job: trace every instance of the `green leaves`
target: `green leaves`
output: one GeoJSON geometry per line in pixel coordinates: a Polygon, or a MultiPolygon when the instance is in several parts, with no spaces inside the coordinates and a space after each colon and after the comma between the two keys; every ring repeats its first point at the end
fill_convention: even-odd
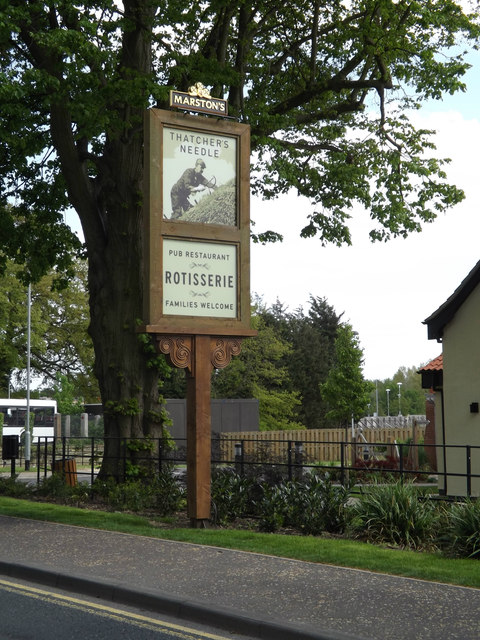
{"type": "Polygon", "coordinates": [[[383,542],[411,548],[418,548],[428,544],[433,544],[439,525],[439,518],[432,503],[419,500],[418,491],[413,484],[397,482],[393,484],[377,485],[370,487],[353,508],[353,517],[351,528],[360,536],[375,542],[383,542]]]}
{"type": "MultiPolygon", "coordinates": [[[[169,88],[187,89],[198,80],[229,101],[231,116],[251,125],[253,192],[270,199],[293,189],[310,200],[311,208],[297,214],[300,233],[337,244],[350,243],[349,218],[355,203],[369,210],[372,220],[370,237],[382,240],[416,231],[463,198],[463,192],[446,183],[443,163],[435,158],[429,132],[416,131],[406,116],[425,99],[461,90],[466,64],[458,46],[477,44],[480,31],[478,11],[468,17],[454,0],[399,1],[383,0],[330,0],[326,2],[298,0],[288,5],[267,1],[232,3],[225,0],[198,1],[102,0],[48,2],[12,0],[0,7],[0,270],[9,258],[22,266],[24,281],[37,281],[52,268],[65,279],[72,277],[72,260],[82,253],[82,244],[62,220],[67,207],[73,206],[79,214],[90,264],[91,334],[94,338],[100,386],[113,411],[107,424],[142,425],[143,408],[123,405],[134,387],[157,388],[143,358],[137,361],[138,341],[123,329],[142,314],[143,234],[141,191],[144,177],[142,121],[145,108],[155,105],[165,107],[169,88]],[[118,363],[118,387],[111,381],[108,364],[118,363]]],[[[274,230],[256,229],[254,239],[263,242],[278,238],[274,230]]],[[[281,373],[283,355],[276,366],[260,370],[264,379],[281,373]]],[[[277,406],[293,408],[295,396],[282,395],[277,406]]],[[[259,383],[244,375],[245,389],[259,383]]],[[[327,347],[321,373],[331,357],[327,347]]],[[[318,418],[311,411],[309,426],[318,418]]]]}
{"type": "Polygon", "coordinates": [[[455,503],[451,505],[446,514],[443,531],[442,542],[448,553],[458,557],[480,558],[480,502],[477,500],[468,500],[463,503],[455,503]]]}
{"type": "Polygon", "coordinates": [[[363,359],[363,351],[360,346],[358,335],[349,324],[341,324],[338,328],[335,343],[335,362],[328,375],[326,382],[320,386],[320,392],[329,409],[327,413],[327,418],[342,426],[346,426],[352,418],[358,420],[367,413],[367,408],[373,386],[371,382],[364,380],[362,371],[363,359]]]}
{"type": "MultiPolygon", "coordinates": [[[[31,366],[33,374],[47,387],[55,382],[60,393],[63,384],[57,374],[65,379],[65,390],[73,384],[74,397],[88,401],[97,400],[99,394],[97,385],[92,373],[94,357],[92,343],[87,332],[89,323],[88,296],[86,285],[86,263],[77,262],[68,287],[62,288],[62,279],[52,272],[31,286],[31,366]]],[[[22,268],[7,260],[5,274],[0,279],[0,334],[2,338],[0,352],[0,387],[6,395],[9,380],[14,383],[14,372],[20,379],[25,367],[26,358],[27,288],[22,281],[22,268]]]]}
{"type": "Polygon", "coordinates": [[[66,376],[60,373],[57,373],[56,378],[56,383],[53,387],[53,398],[57,401],[58,413],[65,415],[71,415],[80,414],[83,410],[83,399],[78,397],[76,393],[75,386],[66,376]]]}
{"type": "Polygon", "coordinates": [[[284,429],[295,429],[301,426],[296,419],[296,412],[301,403],[298,390],[291,389],[286,363],[291,353],[291,345],[265,320],[260,309],[252,317],[252,326],[258,330],[258,336],[243,341],[241,354],[233,360],[227,368],[216,371],[212,379],[212,391],[214,397],[231,397],[258,398],[260,407],[260,426],[261,430],[284,429]]]}
{"type": "MultiPolygon", "coordinates": [[[[420,2],[365,1],[314,3],[299,0],[285,9],[268,2],[235,4],[213,1],[208,3],[168,1],[154,10],[146,0],[124,3],[123,11],[111,0],[78,4],[68,1],[55,4],[12,2],[0,11],[0,57],[3,65],[0,86],[0,138],[6,143],[4,160],[0,165],[4,185],[15,185],[15,194],[35,210],[40,202],[33,194],[35,184],[51,185],[45,192],[52,212],[65,207],[65,188],[71,189],[75,174],[71,172],[56,194],[52,188],[60,173],[67,174],[65,165],[52,164],[50,172],[28,170],[31,161],[51,148],[49,129],[52,102],[64,105],[71,121],[71,134],[83,162],[90,155],[88,170],[91,179],[104,179],[105,164],[100,163],[107,142],[130,136],[140,123],[139,112],[153,100],[164,105],[169,86],[184,89],[199,79],[229,100],[232,114],[251,125],[254,152],[253,191],[271,198],[293,188],[311,200],[313,209],[301,235],[317,235],[322,242],[349,243],[349,210],[356,201],[372,212],[371,238],[382,239],[415,231],[464,197],[461,191],[445,184],[441,164],[423,154],[430,145],[426,132],[415,132],[402,113],[426,100],[464,89],[462,77],[468,67],[458,46],[462,39],[466,49],[479,38],[478,12],[469,16],[452,0],[420,2]]],[[[261,231],[254,236],[260,241],[277,239],[273,233],[261,231]]],[[[57,246],[63,256],[72,237],[57,246]]],[[[54,246],[43,262],[54,263],[54,246]]]]}
{"type": "MultiPolygon", "coordinates": [[[[184,89],[199,79],[218,94],[228,96],[233,115],[251,124],[253,157],[252,192],[272,198],[293,188],[311,200],[312,209],[298,227],[304,237],[317,235],[322,243],[350,244],[349,211],[356,202],[369,210],[372,218],[371,239],[382,240],[416,231],[465,197],[462,191],[445,183],[443,163],[424,153],[434,151],[429,132],[415,131],[404,112],[419,105],[421,101],[464,89],[462,77],[468,66],[458,45],[472,46],[480,35],[478,14],[467,15],[451,0],[420,2],[365,1],[314,3],[298,0],[285,11],[283,5],[217,2],[184,4],[171,0],[154,10],[148,1],[125,2],[122,12],[113,0],[75,4],[69,0],[55,4],[12,2],[0,10],[0,137],[3,142],[0,164],[4,198],[15,195],[17,203],[11,211],[12,221],[23,220],[18,233],[0,238],[0,245],[9,256],[31,255],[29,271],[35,279],[58,260],[66,266],[69,251],[79,252],[79,242],[62,227],[59,215],[71,200],[78,210],[86,232],[92,225],[92,206],[102,212],[101,185],[116,180],[109,167],[110,145],[127,142],[141,124],[141,111],[154,100],[164,105],[169,86],[184,89]],[[60,160],[52,153],[51,114],[53,104],[62,105],[67,128],[55,134],[54,141],[71,137],[69,154],[62,150],[60,160]],[[84,194],[96,191],[99,199],[89,203],[84,194]],[[53,238],[43,249],[34,239],[53,238]],[[85,191],[73,195],[86,178],[85,191]]],[[[273,231],[258,230],[253,239],[262,242],[280,239],[273,231]]]]}

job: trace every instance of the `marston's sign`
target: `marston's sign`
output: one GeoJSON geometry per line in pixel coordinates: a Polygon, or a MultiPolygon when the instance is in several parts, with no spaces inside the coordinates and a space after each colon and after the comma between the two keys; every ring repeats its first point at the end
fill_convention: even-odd
{"type": "Polygon", "coordinates": [[[170,107],[180,108],[186,110],[225,116],[228,114],[228,105],[227,100],[211,97],[208,90],[204,87],[202,83],[196,83],[194,86],[190,87],[188,93],[170,90],[170,107]]]}

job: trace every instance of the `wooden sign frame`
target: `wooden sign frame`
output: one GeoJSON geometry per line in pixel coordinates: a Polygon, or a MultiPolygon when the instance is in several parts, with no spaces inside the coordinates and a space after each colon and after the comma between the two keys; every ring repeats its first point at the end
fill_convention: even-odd
{"type": "Polygon", "coordinates": [[[254,336],[257,332],[250,328],[250,244],[249,194],[250,132],[249,126],[217,118],[151,109],[145,116],[144,164],[145,168],[144,197],[144,324],[138,331],[153,334],[157,350],[167,356],[172,366],[186,369],[187,387],[187,508],[193,527],[207,526],[210,517],[211,451],[211,423],[210,406],[212,368],[226,367],[232,357],[240,353],[242,337],[254,336]],[[192,203],[202,189],[207,191],[206,200],[192,203]],[[206,169],[214,170],[215,179],[202,176],[206,169]]]}
{"type": "Polygon", "coordinates": [[[256,333],[250,329],[250,223],[249,200],[250,131],[249,126],[226,120],[152,109],[146,113],[145,125],[144,244],[145,284],[144,301],[144,325],[140,330],[148,333],[201,335],[250,336],[256,333]],[[228,222],[218,218],[206,222],[185,216],[175,219],[169,208],[169,199],[173,189],[173,172],[178,179],[180,170],[192,169],[203,162],[207,170],[234,176],[228,183],[229,192],[235,189],[234,210],[228,222]],[[172,290],[176,299],[168,299],[172,290]]]}

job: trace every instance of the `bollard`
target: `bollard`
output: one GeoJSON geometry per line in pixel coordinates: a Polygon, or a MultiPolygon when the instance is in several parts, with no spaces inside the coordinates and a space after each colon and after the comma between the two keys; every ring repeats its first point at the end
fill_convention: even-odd
{"type": "Polygon", "coordinates": [[[295,472],[295,476],[297,480],[301,480],[303,476],[303,442],[299,441],[295,441],[295,466],[296,464],[295,472]]]}
{"type": "Polygon", "coordinates": [[[80,436],[83,437],[88,437],[88,413],[82,413],[80,417],[81,418],[80,423],[80,436]]]}
{"type": "Polygon", "coordinates": [[[243,476],[244,472],[244,450],[243,441],[234,443],[235,457],[235,470],[238,475],[243,476]]]}

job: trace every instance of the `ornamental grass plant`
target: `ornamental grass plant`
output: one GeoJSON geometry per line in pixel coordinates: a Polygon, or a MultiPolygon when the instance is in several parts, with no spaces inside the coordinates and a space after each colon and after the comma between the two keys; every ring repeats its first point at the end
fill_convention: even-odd
{"type": "Polygon", "coordinates": [[[353,536],[377,543],[386,543],[401,547],[415,549],[433,546],[436,538],[440,520],[437,508],[432,502],[419,500],[418,489],[411,483],[396,482],[392,484],[378,484],[371,486],[356,504],[352,506],[352,519],[348,528],[353,536]]]}
{"type": "Polygon", "coordinates": [[[443,534],[439,540],[446,554],[456,557],[480,558],[480,500],[469,500],[449,505],[445,520],[443,534]]]}

